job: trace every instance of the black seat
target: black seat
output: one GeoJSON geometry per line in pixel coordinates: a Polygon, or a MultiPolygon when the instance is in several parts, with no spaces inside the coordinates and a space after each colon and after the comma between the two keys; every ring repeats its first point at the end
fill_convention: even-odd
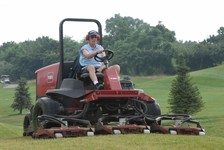
{"type": "MultiPolygon", "coordinates": [[[[74,61],[74,65],[71,69],[70,73],[69,73],[68,77],[71,78],[77,79],[81,78],[85,79],[83,78],[89,78],[89,74],[88,72],[82,73],[81,74],[82,70],[81,71],[82,67],[79,62],[79,57],[78,55],[74,61]]],[[[98,72],[97,71],[96,76],[99,78],[103,78],[103,74],[98,72]]]]}
{"type": "MultiPolygon", "coordinates": [[[[84,74],[80,74],[80,78],[85,78],[89,77],[89,73],[82,73],[84,74]]],[[[103,78],[104,76],[102,73],[98,72],[97,71],[96,76],[99,78],[103,78]]]]}

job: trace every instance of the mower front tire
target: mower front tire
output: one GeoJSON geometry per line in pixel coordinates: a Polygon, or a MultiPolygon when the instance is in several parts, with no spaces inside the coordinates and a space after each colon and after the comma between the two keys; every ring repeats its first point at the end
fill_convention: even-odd
{"type": "Polygon", "coordinates": [[[31,136],[33,132],[33,130],[31,122],[31,114],[29,113],[30,114],[26,114],[24,118],[23,125],[23,136],[31,136]]]}
{"type": "Polygon", "coordinates": [[[40,124],[38,120],[38,116],[43,115],[54,115],[59,113],[60,111],[60,104],[57,102],[47,97],[42,97],[38,99],[33,109],[33,115],[32,113],[33,123],[33,128],[35,132],[40,126],[40,124]]]}

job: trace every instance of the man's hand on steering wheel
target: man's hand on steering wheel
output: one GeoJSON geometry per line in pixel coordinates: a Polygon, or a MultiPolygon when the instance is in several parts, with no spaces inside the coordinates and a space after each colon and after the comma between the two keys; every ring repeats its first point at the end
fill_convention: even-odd
{"type": "Polygon", "coordinates": [[[96,52],[96,56],[98,54],[100,54],[105,51],[103,50],[97,50],[96,52]]]}
{"type": "Polygon", "coordinates": [[[106,65],[110,59],[114,56],[114,53],[110,50],[98,50],[103,52],[100,53],[104,52],[105,54],[105,56],[99,56],[97,53],[94,57],[94,59],[99,62],[102,62],[106,65]]]}

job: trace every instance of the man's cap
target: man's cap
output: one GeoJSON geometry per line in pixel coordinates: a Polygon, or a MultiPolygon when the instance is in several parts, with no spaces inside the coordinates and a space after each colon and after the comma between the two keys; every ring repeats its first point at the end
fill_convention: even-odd
{"type": "Polygon", "coordinates": [[[93,30],[92,30],[88,32],[88,36],[90,36],[94,35],[99,36],[99,33],[97,31],[93,30]]]}

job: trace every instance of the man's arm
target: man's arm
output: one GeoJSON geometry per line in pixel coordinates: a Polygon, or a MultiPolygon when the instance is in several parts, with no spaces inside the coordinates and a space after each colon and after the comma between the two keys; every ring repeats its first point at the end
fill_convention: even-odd
{"type": "Polygon", "coordinates": [[[97,50],[96,52],[92,53],[90,53],[86,50],[82,50],[83,55],[88,59],[92,58],[93,57],[98,54],[102,53],[103,55],[104,56],[105,56],[105,52],[104,54],[103,50],[97,50]]]}

